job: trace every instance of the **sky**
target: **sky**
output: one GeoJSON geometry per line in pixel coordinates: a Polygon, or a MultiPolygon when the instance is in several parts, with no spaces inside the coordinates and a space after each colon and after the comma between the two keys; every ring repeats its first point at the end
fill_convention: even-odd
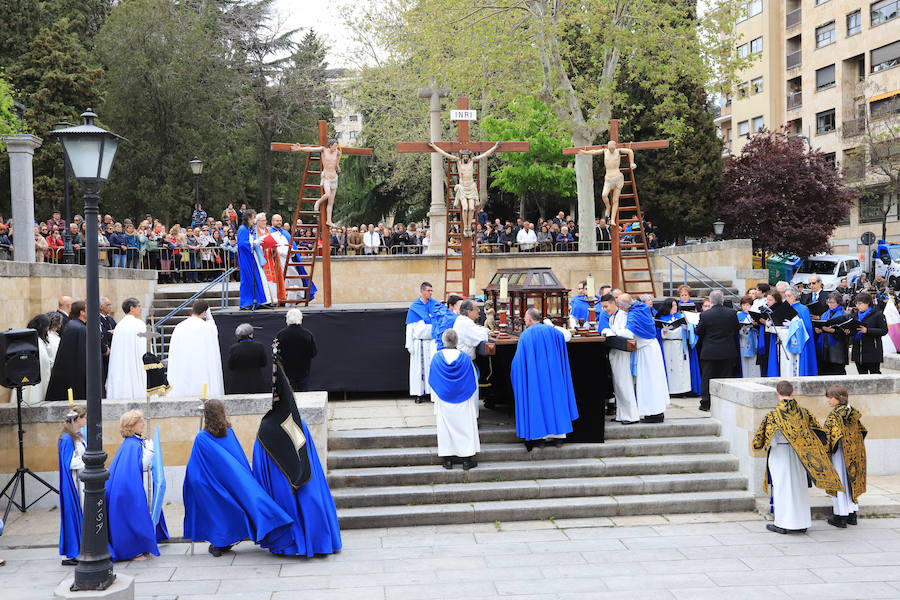
{"type": "Polygon", "coordinates": [[[347,44],[352,38],[338,12],[342,2],[330,0],[276,0],[276,9],[285,29],[313,28],[319,36],[325,39],[330,48],[328,55],[328,62],[330,68],[347,66],[348,62],[344,57],[342,50],[337,46],[341,43],[347,44]]]}

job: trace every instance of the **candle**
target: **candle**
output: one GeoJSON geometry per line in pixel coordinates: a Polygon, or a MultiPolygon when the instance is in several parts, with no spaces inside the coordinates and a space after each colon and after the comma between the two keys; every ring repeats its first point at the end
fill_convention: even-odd
{"type": "Polygon", "coordinates": [[[500,279],[500,300],[504,301],[508,299],[508,277],[505,276],[500,279]]]}
{"type": "Polygon", "coordinates": [[[67,392],[69,405],[70,404],[71,406],[74,402],[73,392],[72,388],[68,388],[67,392]]]}
{"type": "Polygon", "coordinates": [[[207,395],[207,384],[206,381],[203,385],[202,396],[203,399],[205,399],[207,395]]]}
{"type": "Polygon", "coordinates": [[[586,293],[588,298],[593,298],[595,294],[595,285],[594,278],[589,274],[586,279],[586,283],[587,291],[586,293]]]}
{"type": "Polygon", "coordinates": [[[477,295],[476,290],[476,281],[474,277],[469,279],[469,296],[473,296],[477,295]]]}

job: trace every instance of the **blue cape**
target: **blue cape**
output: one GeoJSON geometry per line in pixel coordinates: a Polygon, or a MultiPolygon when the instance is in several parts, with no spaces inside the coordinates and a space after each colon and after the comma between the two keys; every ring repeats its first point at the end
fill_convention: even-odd
{"type": "Polygon", "coordinates": [[[426,324],[433,324],[432,319],[439,310],[442,305],[431,297],[427,304],[423,303],[420,298],[416,298],[409,307],[406,324],[414,323],[420,321],[425,321],[426,324]]]}
{"type": "Polygon", "coordinates": [[[799,360],[799,376],[814,376],[818,375],[814,335],[809,308],[798,301],[792,305],[797,312],[802,321],[807,335],[799,360]]]}
{"type": "Polygon", "coordinates": [[[69,434],[65,434],[58,440],[59,488],[60,517],[59,554],[70,559],[76,559],[80,550],[80,540],[82,528],[82,511],[79,494],[70,469],[71,462],[74,452],[74,442],[69,434]]]}
{"type": "Polygon", "coordinates": [[[311,475],[309,481],[294,494],[289,481],[257,440],[254,445],[252,464],[254,477],[264,490],[292,520],[287,530],[279,529],[258,543],[274,554],[304,555],[310,557],[316,554],[328,554],[341,550],[342,544],[335,505],[318,457],[313,440],[304,421],[301,426],[306,439],[310,459],[311,475]]]}
{"type": "MultiPolygon", "coordinates": [[[[833,346],[836,342],[834,336],[823,331],[822,333],[817,335],[816,342],[816,349],[818,353],[823,353],[825,349],[833,346]]],[[[827,310],[822,316],[822,320],[825,321],[839,317],[843,315],[843,308],[839,306],[835,308],[827,310]]]]}
{"type": "Polygon", "coordinates": [[[610,315],[608,314],[601,308],[597,313],[596,320],[597,318],[597,331],[601,332],[605,329],[610,327],[610,315]]]}
{"type": "MultiPolygon", "coordinates": [[[[570,314],[578,319],[588,320],[590,306],[586,296],[575,295],[570,302],[570,314]]],[[[599,305],[599,299],[595,294],[597,301],[595,304],[595,314],[598,312],[604,312],[599,305]]]]}
{"type": "Polygon", "coordinates": [[[652,339],[656,338],[656,329],[651,307],[643,302],[634,302],[628,312],[626,328],[633,333],[635,337],[645,339],[652,339]]]}
{"type": "Polygon", "coordinates": [[[253,477],[249,464],[233,431],[229,428],[225,437],[217,438],[206,431],[200,431],[196,437],[186,469],[183,490],[185,512],[184,521],[184,536],[187,540],[206,541],[218,547],[228,546],[247,538],[259,543],[271,534],[276,537],[287,533],[292,519],[274,502],[253,477]]]}
{"type": "Polygon", "coordinates": [[[433,318],[432,333],[432,338],[436,341],[436,350],[442,350],[444,346],[442,338],[444,332],[452,328],[459,315],[450,310],[446,306],[442,305],[443,310],[437,312],[433,318]]]}
{"type": "MultiPolygon", "coordinates": [[[[146,493],[144,488],[142,463],[143,447],[139,438],[134,435],[123,440],[110,465],[105,495],[108,512],[109,534],[109,546],[113,561],[129,560],[143,553],[150,553],[158,557],[157,537],[148,507],[146,493]]],[[[159,522],[164,525],[164,519],[159,522]]]]}
{"type": "Polygon", "coordinates": [[[477,379],[472,361],[467,354],[460,352],[456,360],[449,364],[445,360],[443,352],[437,352],[432,359],[429,374],[429,384],[439,399],[447,403],[456,404],[464,402],[474,395],[477,390],[477,379]]]}
{"type": "Polygon", "coordinates": [[[265,282],[261,279],[257,261],[254,255],[250,241],[251,235],[250,230],[243,224],[238,230],[236,237],[237,241],[238,261],[240,276],[240,307],[252,306],[253,303],[262,304],[267,302],[264,286],[265,282]]]}
{"type": "Polygon", "coordinates": [[[511,379],[515,400],[516,433],[518,437],[528,440],[538,439],[553,434],[566,434],[573,431],[572,423],[578,416],[567,351],[564,336],[553,327],[539,323],[530,326],[520,336],[511,367],[511,379]]]}
{"type": "MultiPolygon", "coordinates": [[[[270,233],[279,232],[283,234],[286,239],[290,240],[291,236],[290,231],[283,228],[270,227],[269,229],[270,233]]],[[[310,280],[310,286],[309,298],[311,302],[314,299],[317,288],[315,284],[310,280]]],[[[307,275],[307,272],[304,266],[299,265],[295,267],[299,275],[307,275]]],[[[296,242],[292,242],[292,248],[296,250],[298,248],[296,242]]]]}

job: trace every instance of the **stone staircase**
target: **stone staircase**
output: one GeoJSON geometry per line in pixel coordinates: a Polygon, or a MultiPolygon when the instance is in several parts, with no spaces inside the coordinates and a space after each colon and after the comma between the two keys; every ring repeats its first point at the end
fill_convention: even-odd
{"type": "MultiPolygon", "coordinates": [[[[682,278],[680,279],[676,276],[670,285],[668,272],[657,271],[654,275],[657,279],[657,290],[661,292],[663,297],[677,297],[677,289],[686,282],[682,278]]],[[[694,299],[702,299],[707,297],[712,289],[702,282],[695,280],[688,279],[686,284],[692,288],[692,294],[694,299]]],[[[724,287],[716,289],[721,289],[726,292],[726,297],[733,299],[727,292],[730,292],[738,296],[742,296],[746,290],[740,290],[735,286],[733,281],[727,280],[719,280],[724,287]]]]}
{"type": "MultiPolygon", "coordinates": [[[[150,313],[150,323],[154,324],[170,313],[183,302],[202,289],[206,284],[170,284],[157,286],[150,313]]],[[[161,326],[167,345],[175,326],[190,315],[191,308],[189,304],[161,326]]],[[[218,284],[200,296],[209,302],[214,314],[216,310],[220,309],[222,301],[222,291],[221,284],[218,284]]],[[[239,307],[239,284],[235,282],[230,282],[226,302],[229,307],[239,307]]]]}
{"type": "Polygon", "coordinates": [[[719,436],[720,424],[709,418],[672,419],[664,423],[624,426],[617,423],[607,423],[607,441],[603,444],[574,443],[526,451],[510,423],[487,417],[482,410],[480,436],[482,449],[478,467],[466,472],[456,463],[453,470],[442,469],[436,448],[436,432],[434,427],[337,431],[329,432],[328,476],[342,528],[358,528],[673,513],[754,510],[754,499],[747,490],[746,478],[737,472],[738,459],[728,453],[729,443],[719,436]]]}

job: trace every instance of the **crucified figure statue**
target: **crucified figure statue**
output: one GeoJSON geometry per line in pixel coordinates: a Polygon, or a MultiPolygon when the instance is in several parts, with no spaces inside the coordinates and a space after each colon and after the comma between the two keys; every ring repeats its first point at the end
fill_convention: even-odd
{"type": "Polygon", "coordinates": [[[327,227],[333,227],[332,217],[334,201],[338,183],[338,175],[340,171],[339,163],[342,152],[337,140],[331,138],[325,146],[311,146],[299,144],[294,144],[290,150],[297,152],[321,152],[321,179],[323,190],[323,196],[315,203],[314,210],[319,211],[321,204],[327,201],[327,212],[326,223],[327,227]]]}
{"type": "Polygon", "coordinates": [[[459,182],[454,189],[454,196],[461,209],[460,221],[462,234],[466,237],[472,237],[472,223],[476,212],[481,206],[478,189],[474,179],[474,163],[486,158],[498,150],[502,144],[498,140],[492,148],[481,154],[473,157],[470,150],[464,149],[460,150],[458,157],[443,150],[433,143],[429,142],[430,148],[447,159],[458,163],[459,182]]]}
{"type": "Polygon", "coordinates": [[[634,159],[634,152],[628,148],[618,149],[615,141],[610,140],[605,148],[590,150],[579,149],[578,154],[588,154],[592,155],[603,154],[606,170],[603,189],[601,194],[605,207],[604,217],[608,216],[610,226],[615,226],[618,218],[619,198],[624,185],[624,177],[620,170],[620,162],[621,154],[628,155],[631,169],[637,168],[634,159]],[[610,205],[609,195],[612,191],[612,209],[610,205]]]}

